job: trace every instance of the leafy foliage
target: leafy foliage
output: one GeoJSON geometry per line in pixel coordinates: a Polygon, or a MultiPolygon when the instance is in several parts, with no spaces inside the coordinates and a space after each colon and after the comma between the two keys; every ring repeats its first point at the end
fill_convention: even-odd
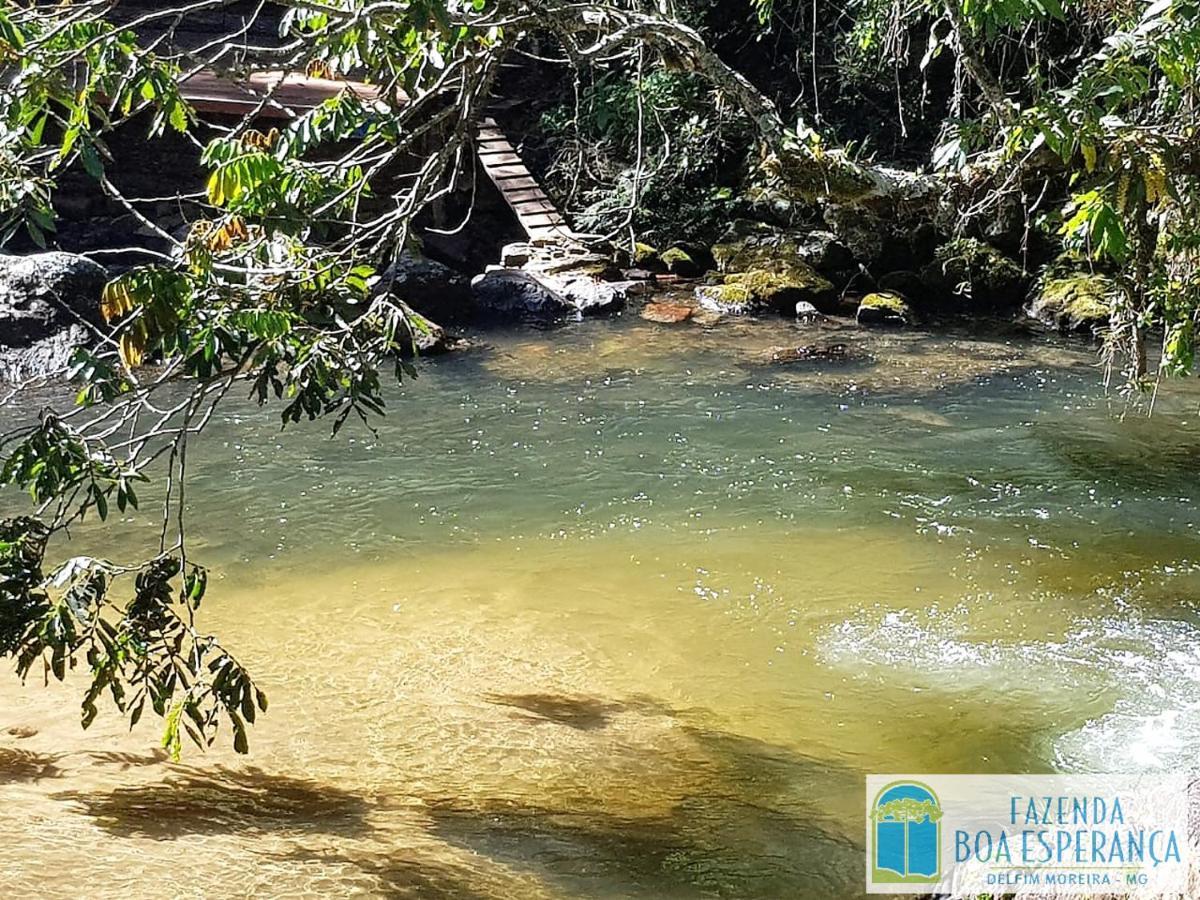
{"type": "Polygon", "coordinates": [[[716,232],[728,221],[732,191],[748,168],[749,129],[736,110],[720,102],[710,87],[694,75],[656,67],[639,78],[636,72],[603,72],[582,90],[577,110],[574,103],[559,105],[544,115],[539,129],[556,150],[549,172],[549,187],[565,199],[581,229],[599,233],[618,232],[629,227],[651,241],[665,242],[716,232]]]}

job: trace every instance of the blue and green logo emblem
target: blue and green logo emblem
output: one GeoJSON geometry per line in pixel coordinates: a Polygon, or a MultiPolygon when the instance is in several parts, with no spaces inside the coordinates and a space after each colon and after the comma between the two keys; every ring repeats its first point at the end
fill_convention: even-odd
{"type": "Polygon", "coordinates": [[[941,826],[942,810],[936,794],[926,785],[913,781],[902,781],[887,785],[877,795],[869,813],[871,821],[871,868],[873,883],[932,884],[941,880],[941,826]]]}

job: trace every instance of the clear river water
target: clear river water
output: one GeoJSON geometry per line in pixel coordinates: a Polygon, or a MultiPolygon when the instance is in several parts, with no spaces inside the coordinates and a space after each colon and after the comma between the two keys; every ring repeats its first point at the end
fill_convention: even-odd
{"type": "MultiPolygon", "coordinates": [[[[1197,533],[1200,391],[1184,383],[1164,388],[1149,419],[1104,392],[1094,347],[1037,336],[841,331],[776,323],[658,326],[627,317],[542,331],[487,332],[474,350],[420,363],[420,377],[395,391],[376,435],[350,426],[333,438],[324,422],[279,430],[277,410],[234,399],[192,451],[191,553],[215,572],[201,620],[248,664],[273,701],[251,733],[251,756],[188,748],[177,765],[158,750],[158,721],[129,728],[110,710],[84,733],[76,714],[80,688],[0,677],[0,885],[5,896],[105,897],[368,896],[439,898],[659,897],[857,897],[862,892],[865,772],[1135,771],[1185,767],[1200,751],[1200,556],[1197,533]],[[834,360],[774,361],[771,347],[817,341],[846,343],[834,360]]],[[[157,513],[147,501],[142,510],[76,534],[77,550],[133,559],[157,541],[157,513]]],[[[8,493],[0,511],[22,508],[8,493]]]]}

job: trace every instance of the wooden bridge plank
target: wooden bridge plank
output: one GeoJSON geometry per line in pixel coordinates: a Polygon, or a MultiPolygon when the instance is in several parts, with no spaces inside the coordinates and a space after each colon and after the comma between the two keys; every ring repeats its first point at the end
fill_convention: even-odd
{"type": "Polygon", "coordinates": [[[570,237],[570,233],[566,221],[532,176],[520,157],[493,120],[488,118],[481,122],[476,135],[476,148],[479,161],[485,172],[495,185],[530,238],[570,237]]]}

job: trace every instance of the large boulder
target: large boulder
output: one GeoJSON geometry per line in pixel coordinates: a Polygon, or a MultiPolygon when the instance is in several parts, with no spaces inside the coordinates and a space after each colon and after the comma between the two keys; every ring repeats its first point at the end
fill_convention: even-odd
{"type": "Polygon", "coordinates": [[[776,262],[742,272],[725,275],[725,283],[745,286],[758,304],[786,314],[794,314],[797,303],[806,302],[821,310],[828,310],[837,301],[837,293],[833,284],[810,267],[796,260],[776,262]]]}
{"type": "Polygon", "coordinates": [[[86,257],[62,252],[51,252],[26,256],[0,255],[0,343],[11,346],[25,346],[82,321],[97,322],[100,296],[109,276],[104,268],[86,257]]]}
{"type": "Polygon", "coordinates": [[[853,255],[837,237],[828,231],[788,230],[749,220],[735,220],[712,248],[712,255],[720,272],[733,273],[782,265],[787,266],[802,266],[821,272],[841,271],[853,265],[853,255]]]}
{"type": "Polygon", "coordinates": [[[418,312],[442,321],[463,321],[470,318],[476,310],[469,279],[440,262],[406,251],[382,275],[381,284],[418,312]]]}
{"type": "Polygon", "coordinates": [[[1114,300],[1119,288],[1110,276],[1097,273],[1081,272],[1060,273],[1051,271],[1043,275],[1026,310],[1027,314],[1049,326],[1065,332],[1093,333],[1108,325],[1114,300]]]}
{"type": "Polygon", "coordinates": [[[961,309],[1002,309],[1019,307],[1024,300],[1029,280],[1022,267],[995,248],[974,238],[957,238],[937,247],[934,260],[921,270],[921,277],[931,291],[933,298],[945,305],[961,309]]]}
{"type": "Polygon", "coordinates": [[[854,267],[855,261],[852,251],[831,231],[815,230],[797,235],[794,251],[800,259],[819,272],[826,273],[844,271],[854,267]]]}
{"type": "Polygon", "coordinates": [[[483,311],[504,317],[544,319],[573,314],[591,314],[610,311],[623,305],[631,287],[626,282],[608,282],[589,274],[535,275],[524,271],[509,269],[494,269],[473,279],[471,285],[476,304],[483,311]]]}
{"type": "Polygon", "coordinates": [[[0,255],[0,379],[19,380],[64,371],[74,350],[89,339],[87,323],[98,323],[100,295],[109,276],[102,266],[82,256],[60,252],[52,252],[26,256],[0,255]]]}
{"type": "Polygon", "coordinates": [[[809,260],[824,265],[841,265],[850,257],[831,234],[817,232],[791,232],[761,223],[739,220],[731,224],[721,239],[712,249],[714,260],[723,276],[722,283],[697,287],[696,296],[704,307],[726,314],[746,314],[771,309],[787,315],[793,314],[797,303],[808,303],[825,312],[832,312],[837,303],[837,292],[833,284],[819,272],[809,260]]]}

